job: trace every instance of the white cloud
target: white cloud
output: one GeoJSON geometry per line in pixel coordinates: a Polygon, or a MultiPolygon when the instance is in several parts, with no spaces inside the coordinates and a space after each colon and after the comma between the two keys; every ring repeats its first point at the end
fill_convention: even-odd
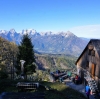
{"type": "Polygon", "coordinates": [[[87,25],[85,26],[81,26],[70,28],[69,31],[73,32],[76,36],[80,37],[93,38],[99,38],[100,40],[100,25],[87,25]]]}

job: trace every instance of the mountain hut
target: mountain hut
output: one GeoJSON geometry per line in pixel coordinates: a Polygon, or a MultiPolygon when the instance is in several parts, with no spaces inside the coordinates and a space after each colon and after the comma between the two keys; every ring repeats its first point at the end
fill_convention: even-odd
{"type": "Polygon", "coordinates": [[[91,80],[92,81],[95,81],[98,89],[100,90],[100,39],[91,39],[88,43],[87,45],[77,60],[75,64],[76,64],[77,68],[77,73],[82,79],[82,83],[85,84],[86,84],[87,81],[90,85],[91,80]]]}

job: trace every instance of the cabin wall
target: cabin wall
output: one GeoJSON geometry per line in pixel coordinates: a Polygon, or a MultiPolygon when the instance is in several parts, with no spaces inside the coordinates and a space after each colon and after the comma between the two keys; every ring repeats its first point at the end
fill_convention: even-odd
{"type": "Polygon", "coordinates": [[[82,55],[80,59],[77,63],[77,69],[80,69],[81,67],[88,70],[91,74],[92,72],[92,64],[96,65],[95,66],[95,76],[99,78],[100,78],[100,58],[95,48],[94,47],[95,52],[95,56],[88,55],[88,50],[85,51],[83,55],[82,55]],[[87,65],[89,65],[89,68],[87,68],[87,65]],[[86,63],[89,62],[89,64],[86,63]]]}
{"type": "Polygon", "coordinates": [[[94,47],[95,52],[95,56],[89,56],[89,64],[90,62],[89,71],[91,74],[93,73],[91,73],[93,68],[92,69],[92,64],[96,65],[95,66],[95,71],[94,78],[97,82],[97,78],[100,79],[100,58],[98,54],[96,49],[94,47]]]}
{"type": "Polygon", "coordinates": [[[100,58],[96,49],[95,48],[93,49],[95,52],[95,56],[88,55],[89,59],[88,57],[89,61],[89,71],[92,75],[92,71],[93,67],[92,69],[92,64],[96,65],[95,66],[95,69],[94,74],[95,72],[94,77],[94,78],[97,84],[99,91],[100,89],[100,58]]]}
{"type": "Polygon", "coordinates": [[[78,73],[81,77],[84,83],[84,74],[83,74],[83,71],[81,70],[81,67],[88,70],[90,73],[92,77],[92,73],[93,73],[93,71],[94,71],[94,76],[93,77],[96,80],[99,89],[100,89],[100,58],[96,49],[95,49],[95,47],[93,49],[95,51],[95,55],[93,56],[92,55],[89,55],[89,49],[87,48],[86,50],[77,63],[77,70],[80,69],[81,73],[78,73]],[[93,70],[93,65],[94,65],[94,70],[93,70]],[[87,64],[87,63],[89,63],[87,64]],[[88,65],[88,66],[87,65],[88,65]]]}
{"type": "Polygon", "coordinates": [[[77,73],[82,79],[82,83],[84,83],[84,73],[82,69],[83,68],[87,68],[86,67],[87,61],[87,50],[81,57],[79,61],[77,63],[77,73]],[[81,67],[82,67],[82,68],[81,68],[81,67]]]}
{"type": "Polygon", "coordinates": [[[99,78],[97,79],[100,79],[100,58],[96,50],[95,59],[96,65],[95,72],[95,76],[99,78]]]}
{"type": "Polygon", "coordinates": [[[95,72],[95,78],[94,78],[97,84],[99,91],[100,89],[100,58],[96,50],[95,51],[95,65],[96,63],[95,72]]]}
{"type": "Polygon", "coordinates": [[[80,59],[77,63],[77,68],[84,67],[82,68],[86,68],[87,58],[87,52],[85,52],[81,57],[80,59]]]}
{"type": "Polygon", "coordinates": [[[97,83],[98,81],[98,88],[100,91],[100,79],[98,79],[97,83]]]}

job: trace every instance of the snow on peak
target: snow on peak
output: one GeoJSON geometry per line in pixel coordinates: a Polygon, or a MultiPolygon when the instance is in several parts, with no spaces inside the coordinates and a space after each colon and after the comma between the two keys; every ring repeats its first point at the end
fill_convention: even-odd
{"type": "Polygon", "coordinates": [[[21,34],[25,34],[34,35],[36,32],[36,30],[32,29],[26,29],[28,30],[23,30],[19,33],[21,34]]]}
{"type": "Polygon", "coordinates": [[[74,36],[74,34],[69,31],[65,32],[61,31],[63,32],[55,32],[57,33],[49,31],[47,32],[40,32],[40,35],[44,36],[49,35],[60,35],[65,37],[74,36]]]}
{"type": "Polygon", "coordinates": [[[8,31],[4,30],[0,30],[0,34],[2,34],[2,33],[6,35],[7,35],[8,31]]]}
{"type": "Polygon", "coordinates": [[[11,29],[10,31],[11,33],[15,33],[16,32],[15,29],[11,29]]]}
{"type": "Polygon", "coordinates": [[[72,32],[68,31],[67,30],[67,34],[70,35],[74,35],[72,32]]]}
{"type": "MultiPolygon", "coordinates": [[[[21,30],[23,31],[19,32],[21,35],[26,34],[31,35],[40,34],[42,36],[57,35],[60,35],[64,37],[75,36],[72,32],[68,31],[66,32],[60,31],[62,32],[54,32],[50,31],[42,32],[37,32],[36,30],[32,29],[28,29],[24,30],[21,30]]],[[[15,36],[13,35],[18,32],[15,31],[15,29],[11,29],[10,31],[2,30],[0,30],[0,35],[2,33],[6,35],[9,33],[7,32],[9,32],[11,36],[15,36]]]]}
{"type": "Polygon", "coordinates": [[[64,36],[65,37],[74,36],[74,34],[69,31],[65,32],[60,32],[57,34],[64,36]]]}
{"type": "Polygon", "coordinates": [[[36,30],[32,29],[28,29],[27,32],[29,34],[34,35],[36,32],[36,30]]]}
{"type": "Polygon", "coordinates": [[[4,30],[0,30],[0,35],[2,33],[6,33],[6,31],[4,30]]]}
{"type": "Polygon", "coordinates": [[[48,35],[52,35],[54,33],[50,31],[47,32],[40,32],[40,35],[44,36],[48,35]]]}
{"type": "Polygon", "coordinates": [[[14,33],[16,32],[15,29],[12,29],[8,32],[10,32],[10,35],[14,37],[14,33]]]}

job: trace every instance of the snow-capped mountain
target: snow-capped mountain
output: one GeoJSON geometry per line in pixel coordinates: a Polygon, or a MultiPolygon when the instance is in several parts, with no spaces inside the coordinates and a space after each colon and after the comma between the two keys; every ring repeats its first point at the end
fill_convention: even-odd
{"type": "Polygon", "coordinates": [[[74,34],[69,31],[65,32],[55,32],[57,33],[49,31],[47,32],[40,32],[38,33],[36,30],[32,29],[23,30],[20,32],[19,33],[14,30],[16,29],[11,29],[10,31],[2,30],[0,30],[0,34],[2,34],[6,35],[10,34],[10,36],[15,36],[17,34],[21,34],[22,35],[26,34],[30,35],[34,35],[38,34],[38,35],[45,36],[56,35],[60,35],[65,37],[74,36],[76,36],[74,34]]]}
{"type": "Polygon", "coordinates": [[[27,33],[31,38],[32,40],[33,46],[34,44],[34,49],[38,51],[39,52],[52,53],[59,54],[63,54],[61,53],[65,54],[78,55],[81,53],[88,42],[78,37],[69,31],[65,32],[62,32],[54,33],[50,31],[46,32],[37,32],[37,31],[33,29],[23,30],[20,32],[19,33],[17,32],[13,29],[9,30],[11,31],[1,30],[0,31],[0,36],[1,36],[6,39],[10,41],[13,41],[17,43],[18,44],[20,44],[20,42],[22,38],[23,35],[27,33]]]}

